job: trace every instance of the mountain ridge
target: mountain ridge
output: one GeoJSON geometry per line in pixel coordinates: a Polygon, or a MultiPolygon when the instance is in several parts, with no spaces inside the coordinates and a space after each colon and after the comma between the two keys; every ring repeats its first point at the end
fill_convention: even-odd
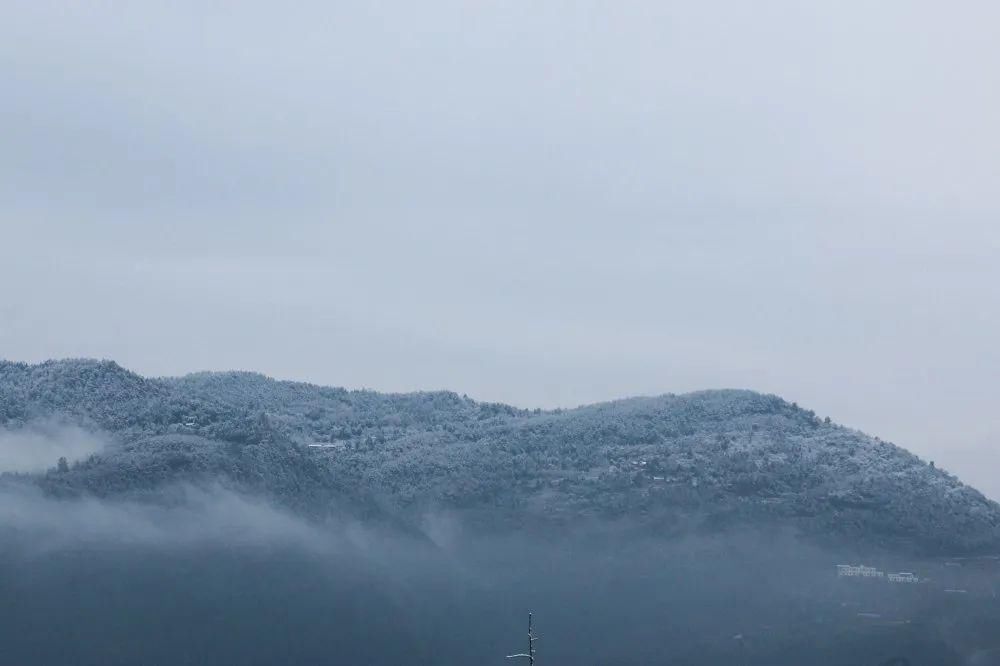
{"type": "Polygon", "coordinates": [[[0,427],[18,430],[44,419],[64,419],[107,434],[113,444],[99,454],[34,479],[49,492],[65,495],[92,494],[114,497],[154,492],[173,482],[224,480],[241,489],[263,493],[293,508],[313,513],[331,509],[370,516],[383,512],[413,516],[432,507],[466,511],[514,522],[572,523],[585,518],[636,520],[672,535],[683,529],[717,529],[750,523],[782,524],[815,537],[828,533],[879,545],[937,552],[980,552],[1000,545],[1000,505],[898,446],[830,422],[778,397],[739,388],[628,398],[559,410],[530,410],[472,400],[451,391],[382,393],[284,381],[249,372],[197,373],[171,378],[145,378],[111,361],[76,360],[29,364],[0,361],[0,427]]]}

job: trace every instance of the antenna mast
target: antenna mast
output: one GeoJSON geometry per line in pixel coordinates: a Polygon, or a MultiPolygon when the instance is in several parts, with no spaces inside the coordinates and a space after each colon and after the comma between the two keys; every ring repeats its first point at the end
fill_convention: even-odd
{"type": "Polygon", "coordinates": [[[528,617],[528,653],[520,653],[511,655],[507,655],[506,659],[521,658],[527,658],[528,660],[529,666],[534,666],[534,654],[535,656],[534,642],[539,639],[533,635],[532,614],[530,611],[528,617]]]}

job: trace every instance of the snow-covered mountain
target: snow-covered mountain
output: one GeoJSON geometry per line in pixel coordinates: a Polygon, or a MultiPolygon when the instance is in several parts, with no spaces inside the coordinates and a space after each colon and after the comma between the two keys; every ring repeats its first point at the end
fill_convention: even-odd
{"type": "Polygon", "coordinates": [[[400,518],[434,509],[460,510],[498,524],[567,523],[587,519],[636,520],[667,535],[692,530],[713,530],[763,521],[825,539],[843,536],[862,542],[929,552],[982,551],[1000,545],[1000,507],[954,477],[897,446],[837,424],[775,396],[740,390],[720,390],[624,400],[567,410],[531,411],[477,401],[449,392],[385,394],[278,381],[253,373],[201,373],[178,378],[144,378],[108,361],[68,360],[30,365],[0,361],[0,425],[7,431],[31,430],[41,423],[68,423],[102,434],[111,443],[101,452],[29,477],[52,494],[144,495],[179,481],[221,483],[263,494],[307,514],[334,512],[400,518]]]}

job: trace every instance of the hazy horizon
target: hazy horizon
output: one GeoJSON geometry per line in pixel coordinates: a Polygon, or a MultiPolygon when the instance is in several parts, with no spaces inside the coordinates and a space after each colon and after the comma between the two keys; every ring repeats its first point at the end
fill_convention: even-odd
{"type": "Polygon", "coordinates": [[[623,397],[733,387],[772,393],[933,460],[994,498],[1000,498],[1000,412],[995,408],[1000,336],[1000,207],[995,182],[1000,166],[997,5],[979,1],[951,7],[925,2],[849,3],[498,3],[433,2],[414,6],[308,2],[280,10],[267,3],[68,6],[44,1],[9,3],[0,10],[0,118],[7,129],[0,168],[0,357],[31,362],[64,357],[106,357],[146,376],[178,375],[197,370],[249,369],[282,379],[385,391],[445,389],[524,407],[567,407],[623,397]]]}

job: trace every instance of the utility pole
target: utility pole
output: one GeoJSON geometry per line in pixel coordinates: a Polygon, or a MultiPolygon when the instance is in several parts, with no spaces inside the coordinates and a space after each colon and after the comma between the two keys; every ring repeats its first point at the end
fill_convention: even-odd
{"type": "Polygon", "coordinates": [[[734,636],[733,639],[739,641],[740,646],[741,660],[743,666],[748,666],[746,647],[746,637],[741,633],[734,636]]]}
{"type": "Polygon", "coordinates": [[[535,656],[534,642],[539,639],[534,636],[532,624],[532,613],[529,611],[528,620],[528,652],[509,655],[506,657],[507,659],[520,658],[527,658],[530,666],[534,666],[534,654],[535,656]]]}

